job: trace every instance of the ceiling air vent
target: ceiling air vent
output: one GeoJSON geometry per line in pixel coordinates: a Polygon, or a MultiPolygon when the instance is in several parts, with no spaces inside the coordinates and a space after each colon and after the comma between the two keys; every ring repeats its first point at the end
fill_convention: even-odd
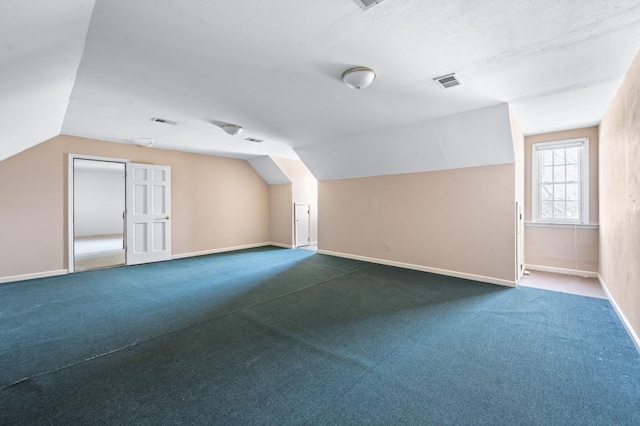
{"type": "Polygon", "coordinates": [[[257,143],[261,143],[265,141],[264,140],[253,138],[247,138],[244,140],[251,142],[257,143]]]}
{"type": "Polygon", "coordinates": [[[150,119],[152,120],[151,121],[162,123],[174,126],[179,123],[175,121],[170,120],[156,117],[154,117],[150,119]]]}
{"type": "Polygon", "coordinates": [[[445,89],[461,85],[462,83],[460,79],[454,74],[456,73],[450,73],[452,74],[445,75],[440,77],[434,78],[434,81],[444,89],[445,89]]]}
{"type": "Polygon", "coordinates": [[[380,3],[385,0],[355,0],[355,1],[363,10],[367,10],[372,7],[380,3]]]}

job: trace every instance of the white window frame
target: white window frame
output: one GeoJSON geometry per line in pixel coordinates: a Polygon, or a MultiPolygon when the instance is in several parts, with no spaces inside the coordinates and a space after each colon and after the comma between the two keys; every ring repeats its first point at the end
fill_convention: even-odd
{"type": "Polygon", "coordinates": [[[562,224],[589,224],[589,137],[554,141],[532,144],[532,184],[531,188],[532,200],[532,222],[537,223],[562,224]],[[559,148],[570,146],[581,146],[580,155],[581,193],[580,220],[573,220],[569,219],[549,221],[540,219],[540,174],[539,151],[545,149],[559,148]]]}

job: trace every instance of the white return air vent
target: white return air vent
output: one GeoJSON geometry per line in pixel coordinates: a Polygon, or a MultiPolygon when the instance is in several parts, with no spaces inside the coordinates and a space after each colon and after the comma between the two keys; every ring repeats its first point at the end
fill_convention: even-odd
{"type": "Polygon", "coordinates": [[[152,117],[154,118],[151,118],[151,121],[162,123],[174,126],[178,124],[176,121],[165,119],[156,117],[152,117]]]}
{"type": "Polygon", "coordinates": [[[444,89],[445,89],[461,85],[462,83],[458,76],[457,77],[455,73],[451,73],[451,74],[446,75],[435,78],[434,77],[434,81],[444,89]]]}
{"type": "Polygon", "coordinates": [[[372,7],[380,3],[385,0],[355,0],[355,1],[363,10],[367,10],[372,7]]]}
{"type": "Polygon", "coordinates": [[[251,142],[257,143],[261,143],[265,141],[264,140],[253,138],[247,138],[244,140],[251,142]]]}

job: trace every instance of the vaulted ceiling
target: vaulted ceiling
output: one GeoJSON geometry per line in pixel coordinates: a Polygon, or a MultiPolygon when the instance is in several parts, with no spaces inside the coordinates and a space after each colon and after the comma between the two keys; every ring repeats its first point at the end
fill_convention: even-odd
{"type": "Polygon", "coordinates": [[[301,157],[318,178],[331,178],[437,169],[513,161],[504,104],[508,104],[526,135],[598,124],[640,45],[640,4],[635,0],[624,0],[448,1],[386,0],[364,12],[353,0],[190,0],[4,0],[0,26],[0,161],[60,133],[124,143],[155,138],[155,147],[248,159],[264,156],[301,157]],[[368,89],[348,89],[340,80],[343,71],[357,64],[375,69],[378,77],[368,89]],[[464,85],[446,90],[436,85],[432,78],[455,71],[464,85]],[[230,137],[218,127],[223,123],[236,123],[246,128],[242,134],[230,137]],[[150,121],[155,116],[179,122],[174,126],[150,121]],[[245,141],[246,137],[264,139],[263,144],[245,141]],[[483,120],[497,120],[498,125],[487,127],[483,120]],[[466,151],[460,160],[450,158],[466,151]],[[399,149],[407,154],[390,156],[399,149]]]}

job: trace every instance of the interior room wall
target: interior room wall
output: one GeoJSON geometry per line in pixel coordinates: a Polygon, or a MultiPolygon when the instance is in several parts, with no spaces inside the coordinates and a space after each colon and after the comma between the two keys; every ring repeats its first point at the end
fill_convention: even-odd
{"type": "Polygon", "coordinates": [[[277,245],[289,248],[293,248],[293,211],[292,184],[278,184],[269,186],[269,206],[270,228],[270,242],[277,245]]]}
{"type": "Polygon", "coordinates": [[[273,160],[289,178],[292,183],[292,202],[298,204],[310,204],[310,239],[312,244],[318,242],[318,182],[303,162],[299,160],[277,157],[272,157],[273,160]]]}
{"type": "Polygon", "coordinates": [[[62,135],[54,138],[0,162],[0,223],[2,227],[0,242],[0,278],[28,274],[63,272],[68,267],[67,226],[67,173],[69,153],[128,159],[135,162],[172,166],[172,255],[183,255],[229,248],[263,244],[269,242],[269,189],[264,181],[246,161],[219,157],[171,151],[62,135]]]}
{"type": "MultiPolygon", "coordinates": [[[[547,226],[532,226],[528,224],[525,228],[525,263],[532,268],[547,269],[552,270],[556,269],[576,273],[582,272],[597,273],[598,265],[599,238],[597,229],[582,228],[578,227],[562,228],[547,226]]],[[[598,157],[599,142],[598,127],[591,127],[579,129],[535,135],[525,137],[525,197],[526,201],[525,222],[532,222],[532,144],[578,138],[589,137],[589,218],[591,224],[597,225],[599,220],[599,189],[598,178],[599,174],[598,157]]]]}
{"type": "Polygon", "coordinates": [[[524,239],[524,213],[526,204],[525,195],[525,156],[524,152],[525,138],[518,122],[510,109],[509,111],[510,121],[515,157],[515,196],[522,215],[522,220],[517,219],[520,212],[516,211],[516,228],[517,238],[516,242],[517,246],[516,248],[519,254],[519,262],[516,266],[518,281],[524,272],[524,252],[525,248],[524,239]]]}
{"type": "Polygon", "coordinates": [[[419,269],[511,286],[515,285],[515,164],[506,164],[429,172],[319,181],[319,251],[323,252],[419,269]]]}
{"type": "Polygon", "coordinates": [[[601,279],[614,302],[627,320],[627,325],[635,335],[636,343],[640,350],[640,250],[640,52],[634,60],[625,77],[622,84],[610,105],[599,127],[600,143],[600,226],[599,230],[600,242],[599,272],[601,279]]]}
{"type": "Polygon", "coordinates": [[[103,235],[122,234],[124,225],[123,214],[125,207],[125,181],[124,164],[120,170],[110,168],[89,170],[78,168],[74,171],[74,236],[79,237],[103,235]]]}

